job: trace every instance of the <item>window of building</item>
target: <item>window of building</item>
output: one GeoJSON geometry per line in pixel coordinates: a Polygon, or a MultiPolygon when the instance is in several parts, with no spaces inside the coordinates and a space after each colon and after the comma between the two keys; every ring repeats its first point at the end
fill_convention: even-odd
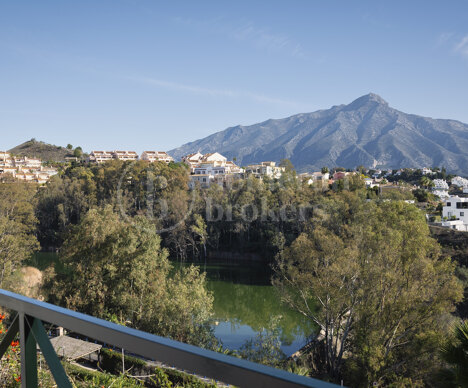
{"type": "Polygon", "coordinates": [[[459,209],[468,209],[468,202],[457,202],[456,206],[458,210],[459,209]]]}
{"type": "Polygon", "coordinates": [[[460,212],[460,217],[463,217],[464,216],[464,212],[460,212]]]}
{"type": "Polygon", "coordinates": [[[203,182],[206,182],[206,178],[203,178],[203,182]]]}
{"type": "Polygon", "coordinates": [[[451,207],[451,202],[447,202],[446,205],[447,207],[451,207]]]}

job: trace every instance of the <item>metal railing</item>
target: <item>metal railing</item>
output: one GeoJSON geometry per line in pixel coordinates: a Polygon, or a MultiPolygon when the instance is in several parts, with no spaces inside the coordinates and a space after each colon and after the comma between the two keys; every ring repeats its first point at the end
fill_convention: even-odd
{"type": "Polygon", "coordinates": [[[177,368],[241,387],[269,388],[284,387],[305,387],[328,388],[337,387],[336,385],[318,380],[297,375],[291,373],[200,348],[119,325],[100,319],[0,289],[0,306],[13,310],[18,312],[0,346],[0,358],[4,354],[16,334],[20,333],[22,388],[37,387],[37,358],[36,343],[38,344],[59,388],[72,386],[50,342],[42,322],[47,322],[118,347],[146,358],[159,361],[177,368]]]}

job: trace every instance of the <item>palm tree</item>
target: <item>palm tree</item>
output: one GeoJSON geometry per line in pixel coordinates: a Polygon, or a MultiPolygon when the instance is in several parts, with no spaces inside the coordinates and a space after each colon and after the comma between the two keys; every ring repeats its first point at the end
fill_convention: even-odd
{"type": "Polygon", "coordinates": [[[432,180],[426,176],[422,176],[420,180],[420,185],[426,188],[427,190],[431,185],[431,188],[434,184],[432,180]]]}
{"type": "Polygon", "coordinates": [[[455,332],[453,338],[449,339],[442,349],[442,357],[449,366],[449,369],[443,371],[443,377],[447,384],[446,386],[468,387],[468,321],[461,321],[455,328],[455,332]]]}

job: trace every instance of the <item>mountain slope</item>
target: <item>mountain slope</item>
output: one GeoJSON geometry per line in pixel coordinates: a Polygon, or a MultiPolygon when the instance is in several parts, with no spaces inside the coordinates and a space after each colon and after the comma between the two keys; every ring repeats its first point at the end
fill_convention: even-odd
{"type": "Polygon", "coordinates": [[[340,166],[351,168],[361,165],[368,167],[397,168],[405,167],[444,166],[450,171],[456,173],[468,173],[468,125],[457,121],[434,119],[404,113],[392,108],[379,96],[372,93],[361,97],[347,105],[341,105],[311,113],[298,114],[284,119],[270,120],[249,126],[236,126],[184,145],[169,152],[176,160],[189,153],[199,151],[204,153],[218,151],[230,159],[236,157],[238,163],[242,165],[268,160],[278,161],[284,158],[289,158],[299,171],[317,170],[323,166],[333,167],[340,166]]]}
{"type": "Polygon", "coordinates": [[[24,156],[32,158],[38,158],[44,161],[64,161],[66,156],[72,156],[72,151],[66,148],[49,144],[31,139],[7,151],[11,154],[17,156],[24,156]]]}

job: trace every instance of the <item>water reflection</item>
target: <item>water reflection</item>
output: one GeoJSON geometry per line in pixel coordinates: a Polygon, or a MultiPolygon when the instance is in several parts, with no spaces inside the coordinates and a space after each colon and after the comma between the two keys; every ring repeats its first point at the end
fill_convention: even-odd
{"type": "Polygon", "coordinates": [[[282,316],[280,323],[282,350],[288,355],[292,354],[305,344],[305,338],[312,330],[312,325],[305,318],[281,304],[279,296],[274,288],[270,284],[271,272],[267,266],[250,266],[204,265],[200,268],[207,273],[207,286],[214,295],[214,312],[218,325],[214,326],[216,336],[223,341],[224,346],[231,349],[238,349],[248,340],[254,337],[268,326],[272,316],[282,316]]]}

